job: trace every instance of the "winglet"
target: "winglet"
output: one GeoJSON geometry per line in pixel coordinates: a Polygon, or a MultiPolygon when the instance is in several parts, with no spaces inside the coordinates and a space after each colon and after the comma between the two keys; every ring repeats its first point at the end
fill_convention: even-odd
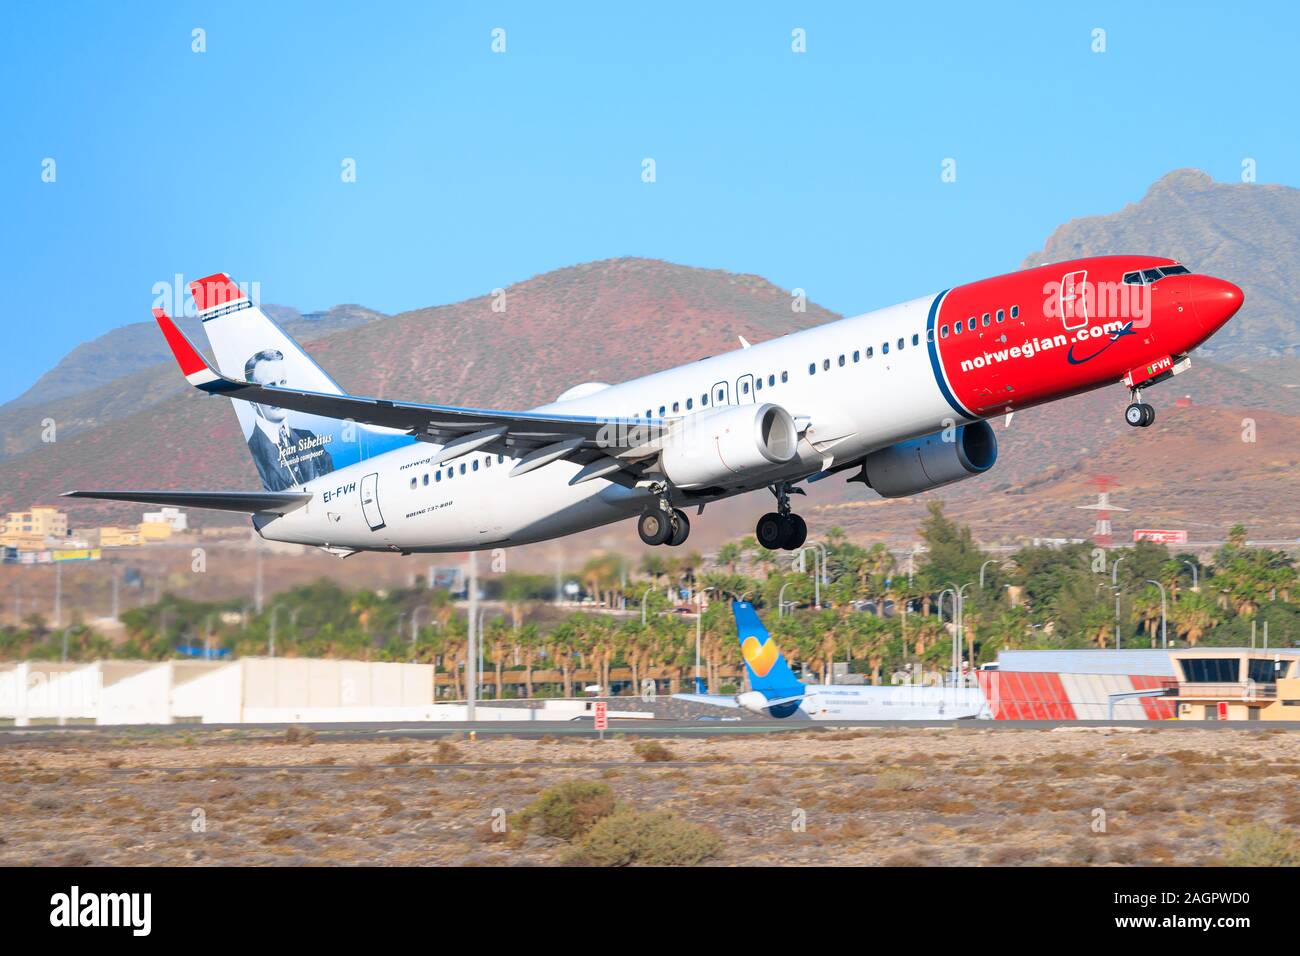
{"type": "Polygon", "coordinates": [[[155,307],[153,314],[171,350],[187,380],[193,385],[206,391],[220,391],[227,384],[226,380],[212,369],[202,355],[164,310],[155,307]]]}

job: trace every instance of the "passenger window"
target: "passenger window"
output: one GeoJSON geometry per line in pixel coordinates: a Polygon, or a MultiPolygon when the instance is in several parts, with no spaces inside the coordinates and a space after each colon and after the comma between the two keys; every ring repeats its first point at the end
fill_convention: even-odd
{"type": "Polygon", "coordinates": [[[869,346],[865,351],[866,356],[869,360],[873,356],[874,352],[874,348],[869,346]]]}
{"type": "Polygon", "coordinates": [[[940,337],[944,338],[948,337],[949,328],[945,323],[940,330],[940,337]]]}
{"type": "Polygon", "coordinates": [[[428,472],[423,474],[422,484],[427,487],[429,483],[429,476],[428,472]]]}
{"type": "Polygon", "coordinates": [[[1005,310],[999,309],[996,314],[996,321],[1000,323],[1004,322],[1005,318],[1005,310]]]}
{"type": "Polygon", "coordinates": [[[497,461],[499,464],[503,462],[504,458],[503,454],[498,454],[497,457],[497,461]]]}
{"type": "Polygon", "coordinates": [[[1019,310],[1018,305],[1013,305],[1011,309],[1010,315],[1012,319],[1018,318],[1019,310]]]}
{"type": "Polygon", "coordinates": [[[860,351],[856,350],[852,354],[854,363],[858,363],[860,360],[860,351]]]}
{"type": "Polygon", "coordinates": [[[442,479],[442,473],[440,469],[439,471],[435,473],[435,482],[440,482],[442,479]]]}
{"type": "Polygon", "coordinates": [[[672,411],[677,414],[680,410],[680,402],[674,402],[672,406],[672,411]]]}
{"type": "Polygon", "coordinates": [[[844,367],[846,363],[846,358],[844,354],[841,354],[838,358],[838,367],[844,367]]]}
{"type": "Polygon", "coordinates": [[[413,476],[410,480],[410,489],[415,490],[417,486],[417,479],[413,476]]]}
{"type": "Polygon", "coordinates": [[[693,399],[689,398],[686,401],[686,406],[687,410],[691,410],[693,407],[693,399]]]}
{"type": "Polygon", "coordinates": [[[479,471],[479,460],[475,459],[472,463],[472,471],[479,471]]]}
{"type": "Polygon", "coordinates": [[[742,383],[741,390],[743,394],[748,395],[750,391],[750,382],[746,381],[742,383]]]}
{"type": "Polygon", "coordinates": [[[919,334],[914,333],[912,337],[912,344],[915,346],[919,344],[919,334]]]}
{"type": "Polygon", "coordinates": [[[659,411],[659,416],[663,418],[666,414],[666,406],[660,406],[659,411]]]}
{"type": "Polygon", "coordinates": [[[933,327],[930,327],[927,332],[927,342],[935,342],[935,331],[933,327]]]}
{"type": "Polygon", "coordinates": [[[447,474],[448,480],[454,479],[455,473],[455,465],[449,467],[447,474]]]}
{"type": "Polygon", "coordinates": [[[707,406],[709,401],[707,393],[701,395],[701,406],[707,406]]]}
{"type": "Polygon", "coordinates": [[[646,412],[646,417],[647,419],[651,419],[654,417],[651,409],[647,409],[646,412]]]}
{"type": "Polygon", "coordinates": [[[770,374],[767,379],[767,383],[769,387],[774,387],[775,383],[775,375],[770,374]]]}
{"type": "Polygon", "coordinates": [[[763,380],[761,376],[758,376],[755,381],[755,390],[761,390],[763,386],[763,380]]]}
{"type": "Polygon", "coordinates": [[[971,317],[968,322],[968,329],[973,332],[976,328],[976,319],[973,317],[971,317]]]}
{"type": "Polygon", "coordinates": [[[890,343],[886,342],[882,344],[882,354],[888,354],[889,350],[889,344],[890,343]]]}
{"type": "Polygon", "coordinates": [[[816,370],[816,363],[809,363],[809,376],[814,375],[816,370]]]}
{"type": "Polygon", "coordinates": [[[466,464],[462,462],[459,467],[459,471],[463,476],[466,472],[466,464]]]}
{"type": "Polygon", "coordinates": [[[830,359],[828,358],[823,360],[823,371],[829,371],[830,365],[830,359]]]}
{"type": "Polygon", "coordinates": [[[716,395],[716,399],[720,402],[725,400],[725,390],[719,389],[716,395]]]}
{"type": "Polygon", "coordinates": [[[955,323],[953,327],[953,335],[960,335],[964,328],[962,323],[955,323]]]}
{"type": "Polygon", "coordinates": [[[492,459],[491,456],[487,456],[484,461],[485,467],[490,467],[492,463],[492,459]]]}
{"type": "Polygon", "coordinates": [[[899,350],[903,349],[905,345],[905,339],[900,337],[897,342],[897,346],[899,350]]]}
{"type": "Polygon", "coordinates": [[[785,370],[781,374],[781,382],[784,383],[788,382],[788,374],[785,370]]]}

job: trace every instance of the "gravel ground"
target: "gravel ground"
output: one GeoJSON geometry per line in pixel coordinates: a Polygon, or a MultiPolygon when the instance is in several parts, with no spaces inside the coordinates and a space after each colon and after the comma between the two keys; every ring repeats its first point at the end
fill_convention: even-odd
{"type": "Polygon", "coordinates": [[[257,865],[262,864],[549,865],[568,849],[567,843],[536,837],[506,841],[499,820],[528,804],[544,787],[568,779],[600,780],[636,809],[668,809],[715,830],[725,841],[716,865],[785,864],[881,865],[1208,864],[1218,862],[1235,827],[1262,822],[1285,833],[1300,826],[1300,735],[1264,731],[1178,731],[1063,727],[1053,730],[991,731],[972,728],[825,730],[660,741],[670,759],[650,763],[621,738],[466,739],[462,736],[415,741],[330,741],[328,736],[177,729],[134,735],[38,735],[0,749],[0,865],[257,865]]]}

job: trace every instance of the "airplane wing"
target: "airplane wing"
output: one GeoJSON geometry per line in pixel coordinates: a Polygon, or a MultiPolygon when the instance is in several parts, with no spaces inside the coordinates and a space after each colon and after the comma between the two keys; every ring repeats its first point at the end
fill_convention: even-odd
{"type": "Polygon", "coordinates": [[[63,493],[62,497],[78,497],[192,508],[198,508],[250,514],[262,512],[285,513],[301,506],[311,499],[311,493],[261,491],[255,492],[151,491],[110,491],[72,491],[63,493]]]}
{"type": "Polygon", "coordinates": [[[585,465],[571,484],[602,477],[617,480],[616,473],[635,475],[656,456],[670,425],[662,420],[636,420],[430,405],[272,387],[228,378],[213,368],[164,311],[157,309],[153,313],[188,382],[206,392],[306,413],[404,431],[420,440],[445,445],[431,465],[477,450],[508,454],[521,458],[511,475],[522,474],[562,458],[585,465]]]}

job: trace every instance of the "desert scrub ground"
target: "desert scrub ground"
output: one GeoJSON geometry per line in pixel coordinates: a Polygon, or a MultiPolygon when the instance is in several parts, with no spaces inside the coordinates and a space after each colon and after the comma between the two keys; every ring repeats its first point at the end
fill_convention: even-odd
{"type": "Polygon", "coordinates": [[[184,730],[8,735],[0,746],[0,865],[256,865],[261,864],[534,865],[638,862],[621,851],[630,837],[680,826],[696,848],[682,859],[705,865],[794,864],[893,865],[1049,865],[1262,863],[1295,861],[1300,823],[1300,735],[1278,731],[1069,728],[1021,731],[955,728],[793,732],[655,740],[561,736],[536,739],[448,736],[401,740],[334,739],[330,733],[184,730]],[[549,787],[572,782],[600,785],[597,816],[620,812],[596,832],[590,846],[520,822],[549,787]]]}

